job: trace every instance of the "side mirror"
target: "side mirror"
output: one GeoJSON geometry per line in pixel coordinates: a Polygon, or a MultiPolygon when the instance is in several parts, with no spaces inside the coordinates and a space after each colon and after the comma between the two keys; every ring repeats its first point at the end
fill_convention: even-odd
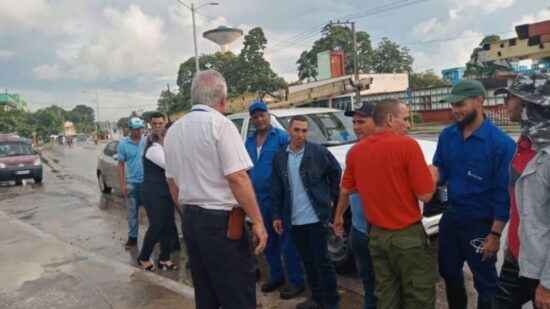
{"type": "Polygon", "coordinates": [[[118,154],[116,153],[112,156],[114,160],[118,160],[118,154]]]}

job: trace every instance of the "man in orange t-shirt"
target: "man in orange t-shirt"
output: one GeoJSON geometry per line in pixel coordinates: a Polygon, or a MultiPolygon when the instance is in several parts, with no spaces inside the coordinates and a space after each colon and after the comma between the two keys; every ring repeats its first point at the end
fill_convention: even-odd
{"type": "Polygon", "coordinates": [[[404,135],[410,127],[410,118],[407,106],[396,99],[387,99],[378,103],[374,110],[373,115],[376,127],[374,134],[354,146],[348,154],[339,201],[347,201],[349,195],[357,191],[361,197],[368,222],[371,227],[369,244],[375,275],[375,290],[379,308],[435,308],[435,284],[438,279],[434,260],[430,253],[429,242],[421,221],[422,217],[418,201],[428,202],[434,195],[437,170],[428,167],[418,143],[413,139],[404,135]]]}

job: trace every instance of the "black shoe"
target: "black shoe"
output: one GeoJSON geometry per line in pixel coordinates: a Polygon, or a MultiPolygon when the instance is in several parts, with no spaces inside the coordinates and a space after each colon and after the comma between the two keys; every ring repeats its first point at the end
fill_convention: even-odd
{"type": "Polygon", "coordinates": [[[284,280],[272,281],[270,280],[262,285],[261,287],[261,291],[265,293],[271,292],[277,289],[285,284],[285,282],[284,280]]]}
{"type": "Polygon", "coordinates": [[[257,283],[261,278],[261,273],[259,269],[256,269],[255,274],[255,279],[257,283]]]}
{"type": "Polygon", "coordinates": [[[133,237],[128,237],[128,239],[126,243],[124,245],[125,248],[128,249],[132,247],[133,246],[137,245],[137,238],[133,237]]]}
{"type": "Polygon", "coordinates": [[[158,261],[157,266],[159,269],[163,270],[167,270],[174,271],[179,269],[179,267],[178,267],[170,261],[158,261]]]}
{"type": "Polygon", "coordinates": [[[300,303],[296,305],[296,309],[317,309],[321,308],[314,300],[310,299],[309,299],[304,302],[300,303]]]}
{"type": "Polygon", "coordinates": [[[280,298],[283,299],[291,299],[295,297],[296,297],[305,291],[305,287],[303,286],[299,287],[295,287],[295,286],[290,285],[280,290],[280,298]]]}

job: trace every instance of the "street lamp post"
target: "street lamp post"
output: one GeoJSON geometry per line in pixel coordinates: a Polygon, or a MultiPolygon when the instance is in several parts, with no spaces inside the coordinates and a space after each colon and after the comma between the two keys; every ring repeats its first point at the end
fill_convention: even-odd
{"type": "Polygon", "coordinates": [[[180,0],[176,0],[186,7],[191,10],[192,14],[193,31],[194,43],[195,60],[196,72],[197,73],[200,71],[199,66],[199,61],[198,48],[196,30],[195,15],[195,11],[196,11],[205,6],[210,5],[214,6],[220,4],[215,2],[207,3],[203,4],[197,7],[195,7],[193,2],[189,5],[185,3],[180,0]]]}

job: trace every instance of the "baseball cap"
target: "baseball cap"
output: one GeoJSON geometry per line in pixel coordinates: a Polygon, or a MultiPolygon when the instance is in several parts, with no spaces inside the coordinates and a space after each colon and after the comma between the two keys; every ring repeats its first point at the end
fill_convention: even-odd
{"type": "Polygon", "coordinates": [[[139,129],[144,127],[144,123],[143,122],[140,118],[135,117],[128,119],[128,127],[131,129],[139,129]]]}
{"type": "Polygon", "coordinates": [[[440,102],[448,102],[452,104],[457,103],[463,101],[469,97],[475,97],[480,96],[485,97],[487,96],[485,88],[479,81],[475,80],[467,79],[463,79],[453,86],[451,90],[450,94],[441,99],[440,102]]]}
{"type": "Polygon", "coordinates": [[[494,93],[495,95],[506,94],[511,94],[520,98],[525,101],[542,106],[550,106],[550,74],[546,73],[537,73],[530,75],[518,74],[510,86],[497,89],[494,93]]]}
{"type": "Polygon", "coordinates": [[[375,107],[375,103],[368,101],[364,101],[359,103],[354,106],[355,110],[346,110],[344,114],[345,114],[345,116],[351,117],[357,114],[361,116],[367,116],[372,117],[372,114],[375,107]]]}
{"type": "Polygon", "coordinates": [[[253,114],[256,111],[260,110],[265,112],[269,111],[268,110],[266,103],[262,102],[263,101],[258,101],[249,106],[249,114],[253,114]]]}

